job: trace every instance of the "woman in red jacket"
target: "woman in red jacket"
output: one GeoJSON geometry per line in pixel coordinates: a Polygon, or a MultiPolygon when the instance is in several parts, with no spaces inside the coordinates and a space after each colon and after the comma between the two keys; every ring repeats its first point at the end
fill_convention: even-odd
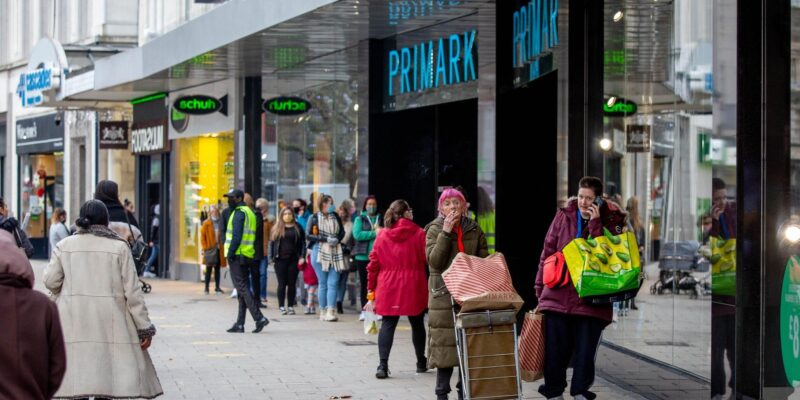
{"type": "Polygon", "coordinates": [[[392,345],[395,330],[400,316],[408,316],[412,329],[412,339],[417,359],[417,373],[427,372],[427,360],[424,354],[425,344],[424,311],[427,305],[426,259],[425,250],[425,232],[413,222],[412,210],[405,200],[396,200],[391,204],[384,217],[385,227],[378,236],[369,257],[368,274],[368,282],[369,298],[374,298],[376,314],[383,316],[381,329],[378,337],[380,363],[377,369],[376,378],[385,379],[389,376],[388,360],[392,345]]]}

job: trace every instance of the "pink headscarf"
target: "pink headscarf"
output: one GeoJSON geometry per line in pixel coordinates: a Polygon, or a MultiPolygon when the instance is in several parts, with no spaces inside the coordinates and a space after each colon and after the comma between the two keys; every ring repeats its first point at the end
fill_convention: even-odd
{"type": "Polygon", "coordinates": [[[449,188],[444,190],[440,197],[438,201],[438,210],[440,215],[442,214],[441,211],[445,200],[452,198],[457,198],[462,202],[462,206],[466,206],[466,202],[465,198],[461,192],[453,188],[449,188]]]}

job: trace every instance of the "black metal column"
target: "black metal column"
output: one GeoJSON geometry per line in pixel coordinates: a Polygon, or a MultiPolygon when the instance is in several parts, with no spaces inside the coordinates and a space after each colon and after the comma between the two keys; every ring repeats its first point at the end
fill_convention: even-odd
{"type": "Polygon", "coordinates": [[[785,399],[790,392],[782,365],[780,345],[780,301],[783,272],[789,255],[787,246],[781,244],[780,227],[788,219],[790,211],[790,34],[790,0],[737,0],[737,35],[738,46],[737,63],[737,198],[738,208],[736,346],[736,393],[744,398],[785,399]]]}
{"type": "Polygon", "coordinates": [[[244,82],[244,146],[245,150],[244,159],[245,170],[244,174],[245,188],[245,192],[250,193],[254,199],[261,197],[262,192],[261,171],[261,126],[262,100],[261,96],[262,80],[260,76],[256,77],[245,77],[244,82]]]}
{"type": "Polygon", "coordinates": [[[578,180],[585,175],[602,176],[602,152],[599,148],[599,141],[602,137],[603,67],[603,12],[604,0],[571,0],[569,4],[568,45],[569,58],[568,73],[568,167],[569,193],[574,195],[577,191],[578,180]]]}

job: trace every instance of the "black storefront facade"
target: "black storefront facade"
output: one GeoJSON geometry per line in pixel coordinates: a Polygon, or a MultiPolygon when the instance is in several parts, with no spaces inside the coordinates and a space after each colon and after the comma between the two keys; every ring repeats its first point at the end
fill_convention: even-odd
{"type": "Polygon", "coordinates": [[[170,142],[168,138],[168,117],[167,96],[163,93],[157,93],[146,98],[133,100],[133,121],[131,127],[131,151],[136,157],[136,204],[140,204],[139,224],[147,242],[151,241],[151,225],[154,214],[154,206],[160,205],[160,222],[158,238],[155,242],[158,246],[157,267],[157,276],[168,277],[170,268],[170,230],[171,224],[169,207],[163,206],[170,204],[170,142]]]}

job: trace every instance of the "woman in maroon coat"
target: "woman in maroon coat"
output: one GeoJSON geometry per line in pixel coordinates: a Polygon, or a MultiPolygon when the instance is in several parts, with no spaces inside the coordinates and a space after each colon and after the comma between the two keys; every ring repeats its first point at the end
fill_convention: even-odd
{"type": "Polygon", "coordinates": [[[424,325],[424,311],[427,306],[427,289],[425,243],[425,232],[413,222],[412,210],[405,200],[395,200],[384,215],[385,228],[380,233],[369,256],[368,275],[368,298],[375,298],[376,314],[383,316],[378,340],[380,361],[376,374],[377,379],[384,379],[389,376],[388,361],[395,330],[400,316],[408,316],[412,329],[412,339],[417,359],[417,372],[427,372],[427,361],[424,354],[426,335],[424,325]]]}
{"type": "Polygon", "coordinates": [[[0,229],[0,292],[0,361],[0,399],[51,399],[59,388],[66,369],[66,351],[57,307],[47,296],[33,289],[34,283],[34,273],[26,255],[17,245],[14,236],[0,229]]]}
{"type": "Polygon", "coordinates": [[[544,374],[545,382],[538,391],[549,399],[560,399],[566,387],[566,370],[574,352],[573,377],[569,393],[577,399],[594,399],[596,395],[589,390],[594,380],[596,350],[603,330],[612,320],[612,304],[598,306],[582,303],[572,283],[556,288],[549,288],[543,285],[543,261],[556,252],[561,250],[576,237],[586,238],[603,236],[604,227],[615,235],[622,233],[625,225],[625,213],[614,202],[602,201],[603,187],[599,178],[585,177],[580,180],[577,199],[570,199],[565,207],[558,211],[547,233],[535,282],[535,287],[540,309],[546,314],[545,333],[545,363],[544,374]]]}

